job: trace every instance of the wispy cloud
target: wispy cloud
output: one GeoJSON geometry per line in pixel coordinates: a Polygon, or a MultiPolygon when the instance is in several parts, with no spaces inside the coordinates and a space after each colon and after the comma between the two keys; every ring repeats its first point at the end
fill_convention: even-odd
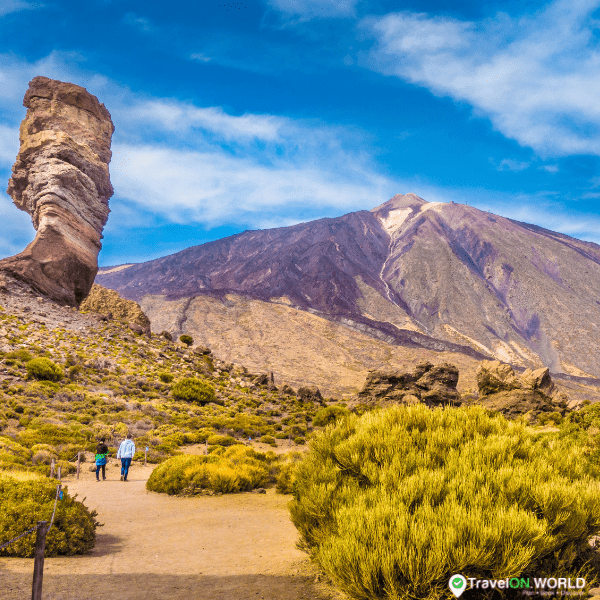
{"type": "Polygon", "coordinates": [[[212,60],[212,57],[205,55],[207,54],[201,53],[194,53],[190,55],[190,59],[196,60],[202,62],[208,62],[212,60]]]}
{"type": "Polygon", "coordinates": [[[507,137],[533,149],[541,156],[561,156],[573,154],[600,154],[600,79],[597,75],[600,67],[600,54],[597,35],[598,23],[591,15],[599,6],[598,0],[556,0],[538,13],[517,18],[499,12],[495,18],[474,22],[407,12],[389,14],[383,17],[370,17],[361,22],[361,30],[376,39],[376,45],[362,61],[365,66],[429,89],[436,95],[445,96],[471,104],[476,115],[489,118],[496,129],[507,137]]]}
{"type": "Polygon", "coordinates": [[[509,159],[502,159],[496,167],[497,171],[510,171],[517,172],[522,171],[526,169],[530,166],[530,162],[526,162],[509,159]]]}
{"type": "Polygon", "coordinates": [[[560,169],[558,165],[557,164],[554,164],[550,165],[544,165],[538,168],[540,168],[540,169],[550,173],[558,173],[560,169]]]}
{"type": "Polygon", "coordinates": [[[40,3],[31,2],[24,0],[3,0],[0,4],[0,17],[8,14],[25,10],[36,10],[44,7],[44,4],[40,3]]]}
{"type": "Polygon", "coordinates": [[[142,31],[148,33],[152,32],[154,28],[149,19],[139,16],[132,12],[124,14],[123,21],[125,24],[133,26],[142,31]]]}
{"type": "Polygon", "coordinates": [[[316,18],[351,17],[355,17],[355,7],[361,0],[266,0],[271,7],[280,12],[285,16],[289,17],[293,16],[298,17],[300,21],[305,21],[316,18]]]}

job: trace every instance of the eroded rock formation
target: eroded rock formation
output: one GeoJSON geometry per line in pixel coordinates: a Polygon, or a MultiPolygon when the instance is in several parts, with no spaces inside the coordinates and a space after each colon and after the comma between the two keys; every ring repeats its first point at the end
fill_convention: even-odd
{"type": "Polygon", "coordinates": [[[460,404],[460,395],[456,388],[458,381],[459,371],[453,364],[445,363],[435,366],[429,362],[425,361],[417,364],[414,372],[373,370],[369,372],[364,386],[357,396],[357,400],[364,403],[382,405],[393,403],[410,404],[421,402],[431,406],[460,404]]]}
{"type": "Polygon", "coordinates": [[[102,231],[109,214],[108,200],[113,194],[108,167],[111,157],[110,145],[114,127],[107,109],[81,86],[36,76],[30,83],[23,102],[28,111],[20,129],[20,150],[13,168],[7,191],[16,206],[30,214],[37,233],[35,239],[21,253],[0,261],[0,272],[24,283],[32,289],[56,301],[74,306],[78,305],[89,293],[98,269],[97,258],[101,245],[102,231]]]}
{"type": "Polygon", "coordinates": [[[134,332],[150,334],[150,322],[148,318],[144,313],[137,302],[121,298],[118,293],[113,290],[106,289],[101,286],[94,284],[89,294],[80,306],[81,310],[91,311],[105,315],[110,318],[126,321],[134,332]]]}
{"type": "Polygon", "coordinates": [[[548,367],[534,370],[527,369],[520,376],[515,373],[510,365],[503,364],[498,361],[482,362],[476,374],[480,397],[479,403],[490,409],[499,411],[510,419],[524,414],[530,421],[534,421],[543,412],[557,412],[564,414],[567,409],[567,396],[556,388],[550,376],[548,367]]]}

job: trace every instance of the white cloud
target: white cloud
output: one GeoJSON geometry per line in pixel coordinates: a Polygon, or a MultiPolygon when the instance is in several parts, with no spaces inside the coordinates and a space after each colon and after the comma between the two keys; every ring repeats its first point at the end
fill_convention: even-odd
{"type": "Polygon", "coordinates": [[[10,127],[0,124],[0,167],[6,167],[10,168],[14,162],[19,149],[19,131],[17,127],[10,127]]]}
{"type": "Polygon", "coordinates": [[[315,18],[350,17],[355,17],[355,7],[360,0],[267,0],[271,7],[287,16],[299,16],[301,21],[305,21],[315,18]]]}
{"type": "Polygon", "coordinates": [[[492,19],[473,22],[406,12],[364,19],[360,26],[376,39],[377,43],[363,63],[374,70],[397,77],[430,90],[435,94],[471,104],[476,115],[489,118],[496,129],[506,136],[534,149],[540,156],[560,156],[574,154],[600,154],[600,79],[597,75],[600,68],[600,54],[597,35],[598,23],[591,15],[600,5],[599,0],[556,0],[538,13],[518,18],[499,13],[492,19]]]}
{"type": "Polygon", "coordinates": [[[34,3],[23,0],[3,0],[0,4],[0,17],[11,13],[18,12],[24,10],[34,10],[38,9],[43,8],[44,5],[39,3],[34,3]]]}
{"type": "Polygon", "coordinates": [[[377,203],[378,199],[393,195],[395,184],[388,178],[377,174],[349,161],[346,172],[302,161],[298,162],[271,157],[271,165],[250,155],[241,158],[214,147],[210,152],[198,152],[167,147],[123,145],[115,148],[112,180],[118,197],[161,216],[169,221],[182,224],[194,222],[214,226],[227,223],[263,228],[269,223],[297,222],[303,219],[289,216],[308,210],[319,210],[322,214],[334,209],[340,212],[368,207],[377,203]]]}
{"type": "Polygon", "coordinates": [[[524,170],[528,168],[530,164],[529,162],[524,162],[518,161],[511,159],[502,159],[497,167],[497,171],[509,171],[518,172],[524,170]]]}
{"type": "Polygon", "coordinates": [[[155,29],[147,18],[136,15],[135,13],[129,12],[124,15],[123,20],[125,24],[133,26],[146,33],[151,32],[155,29]]]}
{"type": "Polygon", "coordinates": [[[539,168],[546,171],[550,173],[558,173],[559,171],[559,167],[556,163],[551,165],[544,165],[540,167],[539,168]]]}
{"type": "Polygon", "coordinates": [[[212,59],[213,58],[208,56],[203,53],[195,53],[190,55],[190,59],[197,60],[203,62],[208,62],[212,60],[212,59]]]}
{"type": "Polygon", "coordinates": [[[197,107],[193,104],[181,102],[176,100],[156,99],[157,100],[141,101],[133,100],[133,104],[119,106],[113,111],[115,117],[121,115],[128,131],[133,127],[143,127],[146,132],[161,130],[181,134],[187,134],[194,129],[204,129],[220,136],[225,140],[231,140],[254,139],[266,141],[277,141],[279,137],[278,130],[287,119],[270,115],[245,114],[241,116],[234,116],[226,114],[221,107],[197,107]]]}

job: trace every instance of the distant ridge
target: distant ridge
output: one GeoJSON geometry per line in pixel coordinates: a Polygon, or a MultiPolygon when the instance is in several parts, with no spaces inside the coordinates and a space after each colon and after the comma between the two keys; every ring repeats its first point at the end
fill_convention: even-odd
{"type": "Polygon", "coordinates": [[[249,231],[188,249],[160,259],[111,270],[102,268],[96,282],[140,303],[153,322],[160,311],[160,304],[202,296],[224,303],[229,295],[309,312],[389,343],[463,353],[478,359],[493,357],[522,367],[549,366],[552,372],[591,378],[600,378],[600,246],[592,243],[454,203],[428,202],[414,194],[398,195],[376,208],[288,227],[259,231],[249,231]]]}

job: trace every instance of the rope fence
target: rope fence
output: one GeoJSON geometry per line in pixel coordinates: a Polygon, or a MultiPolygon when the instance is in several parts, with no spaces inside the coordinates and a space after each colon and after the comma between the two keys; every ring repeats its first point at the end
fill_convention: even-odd
{"type": "MultiPolygon", "coordinates": [[[[0,546],[0,551],[6,548],[15,542],[37,530],[40,526],[41,521],[37,523],[37,524],[21,534],[5,543],[0,546]]],[[[62,498],[62,483],[57,485],[56,493],[55,502],[51,519],[50,524],[47,531],[49,531],[52,526],[55,515],[58,500],[62,498]]]]}
{"type": "Polygon", "coordinates": [[[13,543],[17,541],[27,535],[37,530],[39,526],[39,523],[34,526],[28,530],[22,533],[18,536],[7,542],[1,545],[0,546],[0,550],[4,549],[13,543]]]}

